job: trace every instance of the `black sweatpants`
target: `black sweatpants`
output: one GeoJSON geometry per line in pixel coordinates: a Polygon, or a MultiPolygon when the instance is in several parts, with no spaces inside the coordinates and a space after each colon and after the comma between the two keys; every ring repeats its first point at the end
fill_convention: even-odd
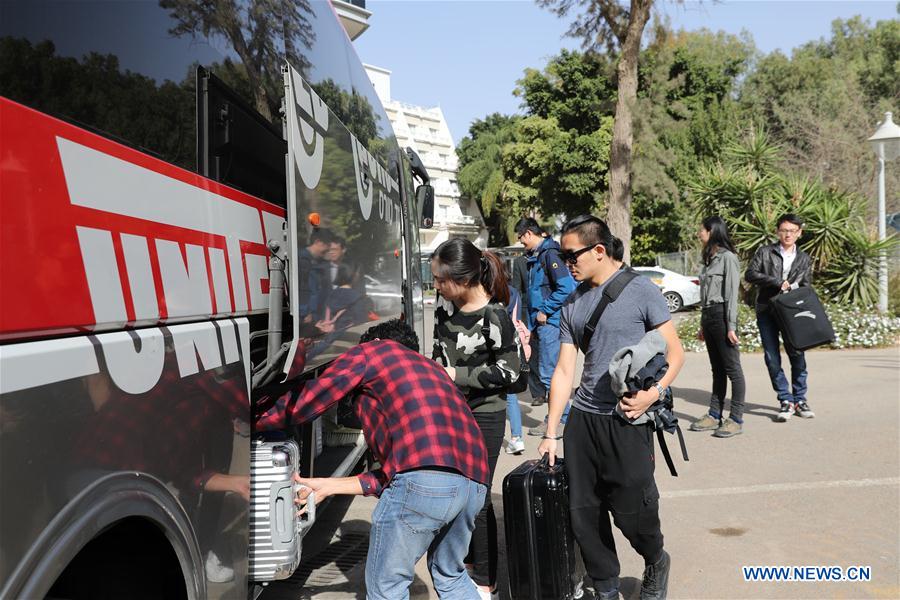
{"type": "Polygon", "coordinates": [[[649,425],[632,426],[616,415],[599,415],[572,407],[564,433],[564,455],[569,478],[570,507],[573,530],[581,550],[587,572],[599,592],[618,588],[619,564],[609,516],[647,564],[656,563],[662,555],[663,542],[658,511],[659,495],[654,477],[655,464],[653,431],[649,425]]]}
{"type": "Polygon", "coordinates": [[[724,304],[717,304],[703,308],[701,316],[701,326],[711,367],[713,380],[712,393],[710,400],[710,414],[719,417],[723,416],[726,393],[726,378],[731,380],[732,389],[730,411],[731,418],[737,422],[742,422],[746,385],[740,359],[740,352],[737,346],[730,344],[727,338],[727,325],[724,304]]]}

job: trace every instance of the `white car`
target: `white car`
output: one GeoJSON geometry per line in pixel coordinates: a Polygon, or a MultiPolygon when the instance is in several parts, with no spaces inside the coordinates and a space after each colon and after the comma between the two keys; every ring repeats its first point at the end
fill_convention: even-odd
{"type": "Polygon", "coordinates": [[[656,266],[658,267],[634,267],[635,270],[648,277],[659,286],[666,300],[669,311],[673,313],[700,302],[700,282],[698,277],[690,277],[656,266]]]}

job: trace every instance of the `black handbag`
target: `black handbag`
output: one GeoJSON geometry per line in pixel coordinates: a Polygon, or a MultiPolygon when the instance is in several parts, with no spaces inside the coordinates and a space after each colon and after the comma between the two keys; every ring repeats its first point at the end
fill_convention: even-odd
{"type": "Polygon", "coordinates": [[[812,287],[805,286],[774,296],[770,301],[769,305],[787,343],[799,350],[806,350],[833,342],[835,338],[835,333],[822,304],[812,287]]]}

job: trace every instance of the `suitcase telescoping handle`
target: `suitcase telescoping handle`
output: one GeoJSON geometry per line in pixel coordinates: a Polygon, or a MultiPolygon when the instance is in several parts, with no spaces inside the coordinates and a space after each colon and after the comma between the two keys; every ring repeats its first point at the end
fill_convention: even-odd
{"type": "MultiPolygon", "coordinates": [[[[316,517],[316,510],[315,493],[311,492],[307,498],[306,511],[302,518],[297,521],[296,533],[302,535],[314,524],[316,517]]],[[[308,487],[298,483],[293,486],[293,492],[295,496],[300,491],[308,487]]]]}

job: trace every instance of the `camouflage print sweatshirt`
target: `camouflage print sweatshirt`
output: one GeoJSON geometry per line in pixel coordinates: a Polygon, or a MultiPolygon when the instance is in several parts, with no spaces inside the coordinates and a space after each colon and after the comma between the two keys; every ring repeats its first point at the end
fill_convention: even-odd
{"type": "Polygon", "coordinates": [[[520,368],[518,335],[506,309],[501,303],[491,303],[481,309],[470,312],[461,311],[448,301],[439,297],[435,311],[434,351],[432,358],[441,364],[452,366],[456,369],[455,383],[465,395],[473,412],[494,412],[506,409],[506,388],[518,378],[520,368]],[[492,343],[489,348],[483,334],[486,313],[492,343]]]}

